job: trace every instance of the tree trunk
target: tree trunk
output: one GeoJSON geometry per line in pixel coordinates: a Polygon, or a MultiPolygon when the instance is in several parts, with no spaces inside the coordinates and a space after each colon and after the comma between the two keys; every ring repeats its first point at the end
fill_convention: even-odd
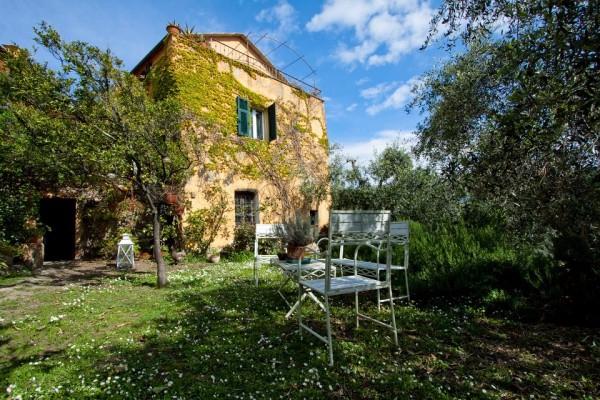
{"type": "Polygon", "coordinates": [[[158,211],[154,206],[153,215],[153,223],[154,257],[157,264],[157,284],[158,288],[162,288],[167,285],[166,266],[162,255],[161,246],[161,229],[158,211]]]}

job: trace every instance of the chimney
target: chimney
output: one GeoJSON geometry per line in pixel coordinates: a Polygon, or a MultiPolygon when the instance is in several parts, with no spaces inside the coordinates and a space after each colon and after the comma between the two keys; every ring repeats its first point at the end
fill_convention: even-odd
{"type": "Polygon", "coordinates": [[[181,32],[181,30],[179,26],[173,23],[169,23],[166,28],[167,32],[171,35],[174,36],[178,36],[181,32]]]}

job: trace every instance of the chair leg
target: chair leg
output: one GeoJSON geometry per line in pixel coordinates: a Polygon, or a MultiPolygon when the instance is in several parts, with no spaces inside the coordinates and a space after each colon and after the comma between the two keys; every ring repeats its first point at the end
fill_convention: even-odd
{"type": "Polygon", "coordinates": [[[405,277],[406,293],[407,297],[407,301],[410,302],[410,298],[409,287],[408,278],[407,269],[404,269],[405,277]]]}
{"type": "Polygon", "coordinates": [[[258,286],[257,266],[257,261],[255,258],[254,262],[253,271],[255,283],[255,286],[259,287],[258,286]]]}
{"type": "Polygon", "coordinates": [[[282,290],[291,279],[289,276],[286,276],[284,282],[277,288],[277,292],[287,305],[289,307],[291,307],[291,305],[286,298],[282,292],[282,290]]]}
{"type": "Polygon", "coordinates": [[[392,323],[394,339],[395,345],[398,346],[399,344],[398,339],[398,335],[395,316],[394,302],[392,294],[392,289],[390,284],[388,287],[390,299],[390,306],[392,319],[392,323]]]}
{"type": "Polygon", "coordinates": [[[299,331],[300,338],[302,339],[302,300],[303,288],[301,284],[298,284],[298,303],[297,312],[299,331]]]}
{"type": "Polygon", "coordinates": [[[330,311],[329,296],[325,295],[326,318],[327,341],[328,341],[329,364],[329,366],[333,366],[334,364],[333,355],[332,334],[331,330],[330,311]]]}
{"type": "Polygon", "coordinates": [[[356,328],[359,328],[359,303],[358,292],[355,292],[355,306],[356,328]]]}
{"type": "MultiPolygon", "coordinates": [[[[381,309],[381,289],[378,289],[377,292],[377,303],[378,311],[382,310],[381,309]]],[[[378,269],[376,273],[377,275],[377,280],[380,280],[380,273],[378,269]]]]}

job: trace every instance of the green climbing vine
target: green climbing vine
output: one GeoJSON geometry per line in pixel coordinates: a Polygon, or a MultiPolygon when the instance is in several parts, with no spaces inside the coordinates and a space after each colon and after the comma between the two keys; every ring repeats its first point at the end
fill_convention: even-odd
{"type": "MultiPolygon", "coordinates": [[[[165,56],[155,63],[147,78],[148,84],[154,96],[176,96],[185,107],[197,115],[203,126],[191,126],[189,130],[199,136],[204,150],[200,169],[235,175],[252,180],[267,181],[275,187],[288,187],[285,197],[294,197],[288,189],[299,185],[299,180],[311,179],[326,186],[326,159],[328,146],[324,122],[314,111],[316,102],[310,95],[299,89],[291,89],[298,102],[283,101],[269,98],[253,91],[237,80],[234,73],[235,69],[245,71],[252,80],[267,75],[244,64],[228,58],[208,47],[203,36],[180,34],[166,46],[165,56]],[[237,107],[236,100],[238,96],[247,99],[253,107],[264,109],[277,101],[277,141],[271,142],[237,136],[237,107]],[[312,127],[313,121],[317,121],[323,135],[314,133],[312,127]]],[[[279,193],[273,195],[271,200],[264,199],[273,204],[271,208],[281,207],[281,202],[274,199],[283,195],[279,193]]]]}

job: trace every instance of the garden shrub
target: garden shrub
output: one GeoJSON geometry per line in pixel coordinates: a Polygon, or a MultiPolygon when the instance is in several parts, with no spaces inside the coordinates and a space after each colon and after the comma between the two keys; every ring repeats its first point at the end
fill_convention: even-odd
{"type": "Polygon", "coordinates": [[[210,202],[211,207],[203,209],[193,210],[186,216],[184,232],[185,238],[185,245],[188,250],[205,256],[209,248],[219,233],[224,237],[228,236],[228,231],[223,229],[223,226],[225,214],[228,209],[227,195],[219,185],[214,185],[206,188],[205,198],[210,202]]]}
{"type": "Polygon", "coordinates": [[[199,254],[204,253],[210,244],[207,244],[205,239],[206,221],[206,214],[207,210],[203,209],[191,211],[186,218],[186,225],[184,229],[186,240],[186,249],[194,253],[199,254]]]}
{"type": "Polygon", "coordinates": [[[238,252],[247,251],[253,252],[254,248],[255,232],[255,225],[247,223],[244,223],[237,226],[234,231],[234,238],[232,243],[231,248],[234,252],[238,252]]]}
{"type": "MultiPolygon", "coordinates": [[[[231,261],[237,257],[243,262],[248,256],[248,253],[252,259],[254,253],[255,231],[256,230],[255,225],[246,223],[244,223],[237,226],[234,231],[234,238],[232,244],[224,247],[222,253],[225,258],[231,261]]],[[[284,249],[283,243],[279,240],[275,239],[266,239],[262,240],[259,240],[259,254],[276,254],[284,249]]]]}
{"type": "Polygon", "coordinates": [[[412,221],[411,226],[410,257],[410,273],[412,280],[411,284],[415,289],[429,295],[470,295],[483,296],[494,288],[504,288],[511,289],[524,286],[525,282],[519,271],[517,254],[499,232],[493,232],[493,227],[469,228],[462,222],[432,227],[428,227],[412,221]],[[495,242],[489,239],[495,237],[495,242]]]}

